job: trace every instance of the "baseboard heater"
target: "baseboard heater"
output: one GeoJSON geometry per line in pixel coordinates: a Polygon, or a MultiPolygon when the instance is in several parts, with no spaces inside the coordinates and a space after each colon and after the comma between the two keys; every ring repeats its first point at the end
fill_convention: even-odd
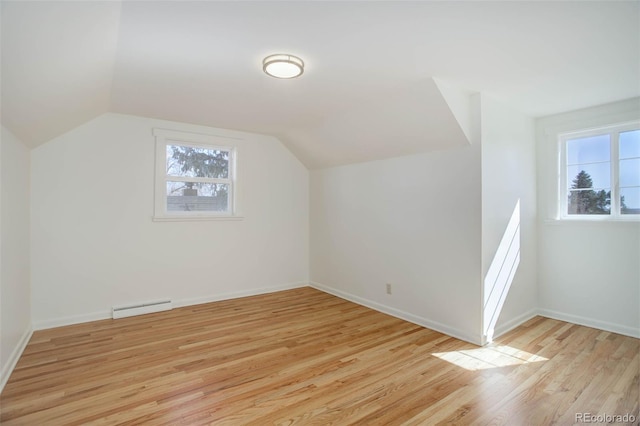
{"type": "Polygon", "coordinates": [[[134,304],[112,307],[112,318],[115,319],[145,314],[171,310],[172,308],[172,301],[168,299],[163,300],[151,301],[134,304]]]}

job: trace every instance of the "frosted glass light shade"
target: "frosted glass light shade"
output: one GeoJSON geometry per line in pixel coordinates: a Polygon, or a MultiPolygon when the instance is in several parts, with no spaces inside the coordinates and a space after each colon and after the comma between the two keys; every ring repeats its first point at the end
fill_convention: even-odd
{"type": "Polygon", "coordinates": [[[263,69],[265,73],[275,78],[288,79],[300,76],[304,70],[304,62],[299,58],[295,56],[287,54],[277,54],[266,57],[263,61],[263,69]]]}

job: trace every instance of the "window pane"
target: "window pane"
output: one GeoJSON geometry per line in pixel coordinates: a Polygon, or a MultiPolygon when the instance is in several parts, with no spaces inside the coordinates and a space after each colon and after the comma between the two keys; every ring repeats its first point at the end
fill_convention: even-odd
{"type": "Polygon", "coordinates": [[[640,130],[632,130],[634,131],[621,132],[619,135],[619,154],[621,159],[627,158],[640,157],[640,130]]]}
{"type": "Polygon", "coordinates": [[[568,201],[568,209],[567,213],[570,215],[578,214],[587,215],[595,215],[610,214],[610,189],[602,190],[573,190],[569,192],[568,201]]]}
{"type": "Polygon", "coordinates": [[[595,188],[597,189],[610,188],[610,163],[598,163],[594,164],[569,166],[567,169],[567,181],[569,188],[567,189],[584,188],[595,188]]]}
{"type": "Polygon", "coordinates": [[[167,211],[200,211],[227,212],[229,209],[229,184],[224,184],[168,181],[167,184],[167,211]]]}
{"type": "Polygon", "coordinates": [[[621,192],[621,214],[640,214],[640,187],[635,187],[633,188],[622,188],[620,192],[621,192]]]}
{"type": "Polygon", "coordinates": [[[167,145],[167,175],[171,176],[190,177],[223,178],[229,178],[229,151],[178,145],[167,145]]]}
{"type": "Polygon", "coordinates": [[[620,187],[635,186],[640,186],[640,158],[636,159],[625,159],[620,161],[620,187]]]}
{"type": "Polygon", "coordinates": [[[580,164],[604,161],[610,161],[610,147],[609,134],[605,135],[593,136],[583,138],[567,140],[567,165],[580,164]]]}

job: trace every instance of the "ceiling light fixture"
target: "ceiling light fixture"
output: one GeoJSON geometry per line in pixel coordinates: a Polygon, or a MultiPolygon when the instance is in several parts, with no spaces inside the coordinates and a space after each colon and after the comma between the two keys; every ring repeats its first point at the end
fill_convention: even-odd
{"type": "Polygon", "coordinates": [[[288,54],[276,54],[265,57],[263,61],[263,69],[265,73],[273,77],[283,79],[291,79],[300,76],[304,71],[304,62],[298,57],[288,54]]]}

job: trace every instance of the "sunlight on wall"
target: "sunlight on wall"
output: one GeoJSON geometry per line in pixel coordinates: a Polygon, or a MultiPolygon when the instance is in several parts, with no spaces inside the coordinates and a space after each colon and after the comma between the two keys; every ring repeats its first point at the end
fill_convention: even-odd
{"type": "Polygon", "coordinates": [[[520,261],[520,200],[518,200],[495,255],[484,280],[483,330],[487,342],[491,342],[493,338],[494,329],[520,261]]]}
{"type": "Polygon", "coordinates": [[[473,371],[492,368],[520,365],[537,362],[547,361],[549,359],[536,355],[508,346],[495,346],[493,347],[484,347],[476,349],[454,351],[439,353],[433,353],[432,355],[446,361],[468,370],[473,371]]]}

